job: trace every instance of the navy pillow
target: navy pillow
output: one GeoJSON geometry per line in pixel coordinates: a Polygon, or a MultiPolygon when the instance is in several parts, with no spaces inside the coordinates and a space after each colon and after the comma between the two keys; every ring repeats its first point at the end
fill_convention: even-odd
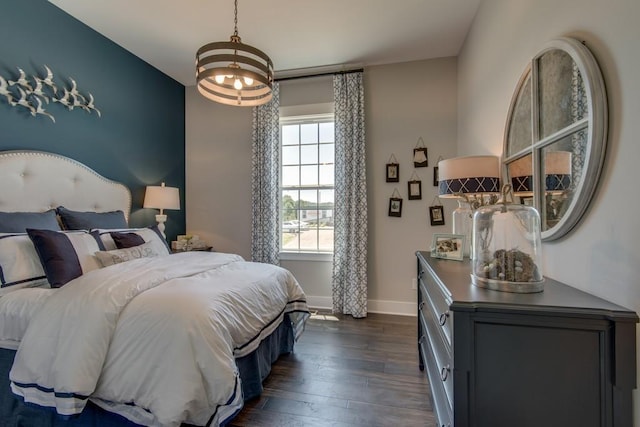
{"type": "Polygon", "coordinates": [[[133,247],[138,246],[145,243],[145,240],[138,234],[131,232],[110,232],[110,234],[115,243],[116,247],[119,249],[124,249],[133,247]]]}
{"type": "Polygon", "coordinates": [[[27,228],[53,230],[61,230],[57,220],[55,210],[50,210],[45,212],[0,212],[0,232],[5,233],[25,233],[27,228]]]}
{"type": "Polygon", "coordinates": [[[107,212],[85,212],[73,211],[60,206],[56,210],[61,220],[63,227],[67,230],[78,230],[101,229],[120,229],[128,227],[123,211],[120,210],[107,212]]]}
{"type": "Polygon", "coordinates": [[[95,257],[95,252],[105,250],[98,232],[70,232],[43,230],[27,229],[28,234],[35,248],[51,287],[59,287],[89,271],[100,268],[102,266],[95,257]]]}

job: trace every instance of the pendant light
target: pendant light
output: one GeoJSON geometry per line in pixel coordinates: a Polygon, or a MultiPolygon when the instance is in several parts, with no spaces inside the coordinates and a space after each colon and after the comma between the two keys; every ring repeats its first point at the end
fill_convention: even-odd
{"type": "Polygon", "coordinates": [[[246,106],[255,106],[264,104],[270,101],[272,97],[273,73],[273,65],[269,57],[259,49],[242,43],[238,33],[237,20],[238,0],[235,0],[234,25],[234,32],[228,42],[215,42],[207,44],[198,49],[196,56],[196,79],[198,91],[208,99],[227,105],[246,106]]]}

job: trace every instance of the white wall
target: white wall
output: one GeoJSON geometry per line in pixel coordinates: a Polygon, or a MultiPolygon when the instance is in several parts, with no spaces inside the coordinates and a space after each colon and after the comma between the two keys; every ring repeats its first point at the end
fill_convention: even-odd
{"type": "MultiPolygon", "coordinates": [[[[599,62],[608,92],[610,125],[608,152],[598,191],[585,216],[574,231],[560,241],[543,244],[544,270],[546,275],[634,310],[640,313],[640,282],[638,277],[640,229],[637,225],[640,204],[635,187],[637,179],[635,174],[640,158],[640,122],[637,115],[640,110],[640,56],[638,52],[640,5],[638,0],[485,0],[481,4],[458,61],[459,81],[458,145],[460,154],[501,153],[504,128],[510,100],[519,78],[527,63],[548,40],[561,36],[572,36],[584,41],[599,62]]],[[[637,391],[634,396],[634,426],[640,426],[640,399],[637,391]]]]}
{"type": "Polygon", "coordinates": [[[430,227],[428,209],[437,193],[437,187],[433,186],[433,167],[440,156],[444,158],[455,156],[456,150],[456,121],[457,115],[456,58],[437,59],[371,67],[365,70],[365,116],[366,126],[369,234],[368,258],[369,268],[369,311],[416,314],[416,290],[411,289],[411,283],[416,274],[415,250],[428,250],[433,233],[451,232],[451,206],[445,206],[446,226],[430,227]],[[428,149],[429,164],[427,168],[413,168],[413,149],[421,136],[428,149]],[[400,183],[389,183],[385,182],[385,167],[393,153],[400,165],[400,183]],[[422,181],[422,200],[408,200],[407,182],[415,171],[422,181]],[[388,217],[389,199],[397,188],[403,199],[402,217],[388,217]]]}
{"type": "MultiPolygon", "coordinates": [[[[365,93],[368,195],[369,201],[369,311],[416,314],[416,291],[410,288],[415,274],[415,250],[428,250],[433,232],[451,232],[451,205],[445,205],[446,226],[430,227],[428,219],[428,208],[437,193],[437,187],[432,186],[433,168],[439,156],[450,157],[456,154],[456,58],[445,58],[366,68],[364,76],[365,93]],[[406,188],[413,171],[412,152],[420,136],[429,150],[429,167],[414,169],[422,180],[423,200],[409,202],[406,188]],[[395,184],[385,183],[385,165],[393,153],[401,165],[401,182],[395,184]],[[388,217],[388,201],[396,187],[404,199],[402,218],[388,217]]],[[[250,259],[251,197],[251,109],[219,105],[200,96],[194,87],[186,88],[186,199],[187,231],[204,237],[219,251],[236,252],[250,259]]],[[[331,296],[331,264],[326,262],[283,260],[282,265],[294,273],[312,301],[318,301],[320,306],[327,306],[331,296]]],[[[284,81],[281,85],[281,105],[312,104],[333,101],[331,77],[284,81]]]]}
{"type": "Polygon", "coordinates": [[[196,234],[213,246],[216,251],[240,254],[247,259],[251,259],[251,149],[252,109],[218,104],[202,97],[194,86],[185,88],[186,166],[186,229],[188,233],[196,234]]]}

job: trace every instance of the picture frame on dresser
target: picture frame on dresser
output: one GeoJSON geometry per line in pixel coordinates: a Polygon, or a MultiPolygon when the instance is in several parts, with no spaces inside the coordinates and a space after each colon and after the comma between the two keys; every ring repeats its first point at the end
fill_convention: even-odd
{"type": "Polygon", "coordinates": [[[464,254],[464,248],[466,236],[459,234],[450,234],[438,233],[433,235],[433,238],[431,248],[431,256],[435,258],[447,259],[460,261],[463,260],[464,254]]]}

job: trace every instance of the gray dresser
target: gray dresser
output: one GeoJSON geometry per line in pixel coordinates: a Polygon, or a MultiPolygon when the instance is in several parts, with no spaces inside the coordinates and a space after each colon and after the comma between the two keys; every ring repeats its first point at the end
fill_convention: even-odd
{"type": "Polygon", "coordinates": [[[507,293],[478,288],[470,284],[470,262],[431,258],[427,252],[417,252],[418,298],[418,345],[420,365],[428,374],[438,427],[632,427],[632,391],[636,386],[636,313],[551,279],[546,278],[544,292],[532,294],[507,293]]]}

